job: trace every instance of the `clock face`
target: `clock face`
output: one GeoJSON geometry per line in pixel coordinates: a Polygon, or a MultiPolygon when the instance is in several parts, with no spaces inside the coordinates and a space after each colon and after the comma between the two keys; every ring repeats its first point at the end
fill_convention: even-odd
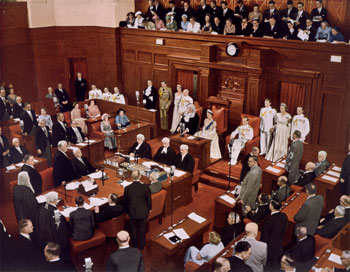
{"type": "Polygon", "coordinates": [[[231,43],[227,45],[226,50],[227,54],[230,56],[237,56],[239,52],[239,47],[238,45],[234,43],[231,43]]]}

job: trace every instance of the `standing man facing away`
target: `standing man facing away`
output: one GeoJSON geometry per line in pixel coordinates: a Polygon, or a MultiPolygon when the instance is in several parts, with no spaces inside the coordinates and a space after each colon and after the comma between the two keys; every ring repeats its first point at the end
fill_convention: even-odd
{"type": "Polygon", "coordinates": [[[287,155],[286,161],[285,168],[288,172],[288,180],[290,184],[291,184],[295,183],[298,178],[300,160],[301,160],[303,153],[303,142],[301,139],[301,132],[297,130],[296,129],[293,133],[292,137],[293,141],[290,146],[287,155]]]}

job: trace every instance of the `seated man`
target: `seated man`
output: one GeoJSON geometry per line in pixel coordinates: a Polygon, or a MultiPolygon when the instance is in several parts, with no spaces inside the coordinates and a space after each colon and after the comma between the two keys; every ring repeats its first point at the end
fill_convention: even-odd
{"type": "Polygon", "coordinates": [[[84,203],[84,198],[80,195],[75,198],[75,202],[78,208],[77,210],[73,211],[70,215],[70,221],[69,221],[71,236],[73,240],[79,240],[77,241],[87,240],[91,238],[93,236],[94,232],[94,218],[92,212],[93,211],[87,210],[83,207],[84,203]]]}
{"type": "Polygon", "coordinates": [[[151,194],[157,193],[157,192],[161,191],[162,187],[162,183],[158,180],[159,176],[159,173],[154,171],[154,172],[151,173],[149,177],[150,183],[149,187],[151,191],[151,194]]]}
{"type": "Polygon", "coordinates": [[[186,171],[193,173],[194,169],[195,162],[193,158],[188,152],[188,145],[183,144],[181,145],[180,146],[180,153],[175,156],[174,163],[175,167],[183,170],[186,171]]]}
{"type": "Polygon", "coordinates": [[[333,238],[348,222],[346,218],[345,217],[345,208],[341,206],[337,206],[334,211],[334,218],[325,222],[323,225],[318,226],[316,233],[325,238],[333,238]]]}
{"type": "Polygon", "coordinates": [[[265,25],[263,33],[264,36],[262,37],[267,38],[276,38],[274,39],[281,38],[283,34],[283,33],[282,29],[278,23],[276,18],[272,16],[269,20],[269,23],[265,25]]]}
{"type": "Polygon", "coordinates": [[[311,162],[308,162],[305,166],[305,172],[300,176],[295,184],[295,185],[304,187],[306,185],[310,183],[314,180],[316,176],[314,171],[315,167],[315,164],[311,162]]]}
{"type": "Polygon", "coordinates": [[[176,155],[174,150],[171,148],[170,143],[170,139],[166,137],[165,136],[162,140],[162,142],[163,146],[159,148],[153,159],[154,161],[168,165],[170,165],[173,163],[175,156],[176,155]]]}
{"type": "Polygon", "coordinates": [[[57,146],[58,142],[64,140],[64,141],[68,141],[68,127],[65,121],[65,117],[64,117],[63,113],[58,113],[57,116],[57,122],[53,124],[52,129],[52,144],[55,148],[57,146]]]}
{"type": "Polygon", "coordinates": [[[331,29],[331,34],[329,42],[338,43],[345,43],[345,40],[343,34],[339,32],[339,28],[335,26],[334,25],[331,29]]]}
{"type": "Polygon", "coordinates": [[[23,131],[24,135],[34,135],[35,128],[38,127],[38,124],[35,112],[32,110],[31,105],[30,103],[26,103],[25,106],[25,110],[21,112],[20,118],[23,122],[24,126],[23,131]]]}
{"type": "Polygon", "coordinates": [[[78,122],[75,120],[73,120],[69,129],[68,127],[68,137],[69,141],[73,144],[82,143],[86,138],[80,127],[78,127],[78,122]]]}
{"type": "Polygon", "coordinates": [[[292,248],[288,250],[287,254],[288,254],[293,257],[293,258],[296,262],[300,262],[303,263],[308,261],[314,257],[315,247],[315,241],[314,236],[310,235],[307,234],[307,227],[301,226],[300,226],[296,228],[296,232],[297,242],[292,248]]]}
{"type": "Polygon", "coordinates": [[[74,148],[73,152],[75,156],[71,161],[72,163],[73,168],[77,176],[82,177],[82,176],[86,176],[96,171],[97,169],[92,166],[89,162],[87,158],[82,156],[82,153],[80,148],[74,148]]]}
{"type": "Polygon", "coordinates": [[[42,178],[39,172],[35,169],[34,164],[35,166],[34,156],[30,154],[26,154],[23,160],[24,164],[21,168],[21,171],[29,172],[28,173],[30,180],[30,182],[34,190],[35,197],[41,194],[42,192],[42,178]]]}
{"type": "Polygon", "coordinates": [[[253,135],[254,135],[252,127],[248,124],[249,122],[249,118],[247,117],[243,117],[242,120],[242,125],[238,127],[237,128],[236,130],[231,133],[231,137],[229,146],[228,146],[231,157],[229,164],[234,165],[236,165],[237,161],[239,155],[241,150],[245,147],[246,142],[247,142],[253,139],[253,135]],[[235,138],[238,134],[238,138],[236,140],[235,138]]]}
{"type": "Polygon", "coordinates": [[[65,89],[63,89],[63,85],[60,83],[59,83],[56,90],[55,89],[55,94],[57,98],[59,103],[60,111],[63,112],[71,111],[72,109],[72,105],[69,100],[69,96],[65,89]]]}
{"type": "Polygon", "coordinates": [[[144,141],[145,140],[145,136],[143,134],[139,134],[135,137],[137,138],[137,142],[131,147],[129,151],[129,155],[132,157],[138,157],[151,159],[152,158],[151,153],[151,148],[149,144],[144,141]]]}
{"type": "MultiPolygon", "coordinates": [[[[339,205],[345,208],[345,214],[344,216],[349,223],[350,221],[350,197],[346,195],[342,195],[340,198],[339,205]]],[[[328,221],[334,218],[334,209],[331,209],[326,216],[320,220],[320,224],[323,224],[328,221]]]]}
{"type": "Polygon", "coordinates": [[[323,172],[329,168],[330,164],[328,160],[327,159],[327,152],[323,151],[319,151],[318,154],[318,162],[315,163],[315,167],[313,171],[315,172],[316,177],[320,176],[323,172]]]}
{"type": "Polygon", "coordinates": [[[230,212],[227,218],[228,225],[221,229],[220,233],[221,239],[222,242],[225,247],[236,237],[244,231],[244,224],[242,220],[241,222],[240,216],[234,212],[230,212]]]}
{"type": "Polygon", "coordinates": [[[16,164],[22,162],[25,155],[30,153],[29,152],[25,147],[26,146],[21,146],[18,138],[13,138],[12,142],[13,146],[10,148],[10,152],[9,154],[11,163],[14,164],[16,164]]]}
{"type": "Polygon", "coordinates": [[[279,187],[279,189],[275,191],[272,191],[271,198],[279,202],[282,202],[286,200],[290,195],[291,194],[289,185],[288,184],[288,178],[284,176],[282,176],[278,178],[277,184],[279,187]]]}
{"type": "Polygon", "coordinates": [[[0,126],[0,167],[4,167],[8,166],[11,162],[9,157],[10,149],[10,145],[8,140],[7,137],[2,135],[2,129],[0,126]]]}
{"type": "Polygon", "coordinates": [[[117,204],[118,198],[118,197],[115,193],[111,193],[108,197],[108,206],[101,209],[97,206],[94,208],[95,212],[96,223],[97,222],[103,222],[119,216],[123,214],[124,210],[123,205],[119,204],[117,204]]]}
{"type": "Polygon", "coordinates": [[[258,196],[258,204],[256,208],[248,205],[245,208],[245,213],[247,217],[247,218],[256,223],[258,223],[269,214],[270,210],[269,209],[269,201],[270,199],[268,194],[263,193],[258,196]]]}
{"type": "Polygon", "coordinates": [[[50,242],[45,246],[44,253],[46,261],[44,265],[42,270],[45,271],[64,271],[68,272],[73,271],[71,272],[76,271],[74,265],[70,262],[63,259],[60,259],[61,249],[60,245],[58,243],[50,242]]]}

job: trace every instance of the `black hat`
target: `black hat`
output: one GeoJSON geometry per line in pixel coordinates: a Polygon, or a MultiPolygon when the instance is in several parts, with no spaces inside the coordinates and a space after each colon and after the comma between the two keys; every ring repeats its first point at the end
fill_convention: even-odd
{"type": "Polygon", "coordinates": [[[123,111],[125,115],[126,111],[122,108],[121,108],[119,109],[118,109],[117,113],[119,116],[120,111],[123,111]]]}

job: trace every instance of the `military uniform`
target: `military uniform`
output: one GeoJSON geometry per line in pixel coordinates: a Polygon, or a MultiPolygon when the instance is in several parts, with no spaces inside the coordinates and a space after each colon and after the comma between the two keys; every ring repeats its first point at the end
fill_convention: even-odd
{"type": "MultiPolygon", "coordinates": [[[[245,147],[246,142],[250,141],[253,137],[254,133],[253,134],[253,129],[248,123],[247,125],[243,125],[239,126],[236,130],[232,132],[231,137],[231,141],[235,138],[238,133],[238,138],[234,140],[231,149],[231,159],[229,163],[234,166],[237,162],[237,159],[239,155],[241,150],[245,147]]],[[[227,147],[230,148],[230,146],[227,147]]]]}
{"type": "Polygon", "coordinates": [[[276,110],[270,107],[265,107],[260,109],[260,145],[261,153],[259,154],[266,154],[269,149],[270,145],[271,135],[270,129],[274,127],[274,120],[276,116],[276,110]]]}
{"type": "Polygon", "coordinates": [[[90,90],[89,93],[89,99],[103,99],[102,95],[102,91],[99,89],[93,89],[95,90],[90,90]]]}
{"type": "Polygon", "coordinates": [[[125,99],[123,94],[118,93],[114,93],[113,95],[112,93],[112,97],[111,101],[115,103],[124,104],[125,104],[125,99]]]}
{"type": "Polygon", "coordinates": [[[170,106],[173,100],[173,98],[172,89],[169,87],[165,87],[167,88],[160,87],[159,90],[159,97],[160,113],[161,129],[166,130],[168,129],[168,115],[167,113],[170,106]]]}
{"type": "Polygon", "coordinates": [[[292,137],[293,133],[295,130],[299,130],[301,133],[301,140],[304,141],[305,141],[306,136],[308,135],[310,131],[309,119],[302,114],[299,115],[295,115],[292,120],[291,138],[293,141],[292,137]]]}

